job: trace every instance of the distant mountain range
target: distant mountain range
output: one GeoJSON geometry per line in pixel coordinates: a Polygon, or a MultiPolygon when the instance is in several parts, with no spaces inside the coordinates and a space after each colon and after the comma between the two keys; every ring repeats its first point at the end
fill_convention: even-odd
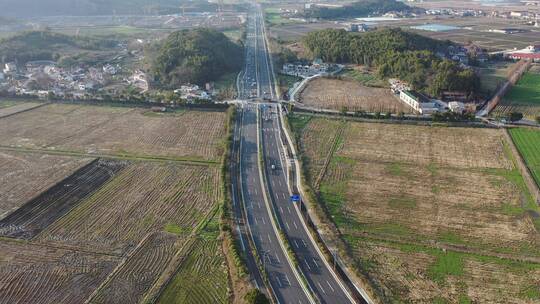
{"type": "Polygon", "coordinates": [[[194,11],[215,10],[215,4],[211,4],[204,0],[36,0],[0,0],[0,16],[21,18],[28,17],[50,16],[73,15],[111,15],[116,14],[120,15],[133,14],[170,14],[180,12],[180,8],[183,4],[187,11],[194,11]]]}

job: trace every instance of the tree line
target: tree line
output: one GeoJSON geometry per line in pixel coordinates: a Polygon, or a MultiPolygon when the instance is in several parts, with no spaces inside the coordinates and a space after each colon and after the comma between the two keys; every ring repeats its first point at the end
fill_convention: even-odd
{"type": "Polygon", "coordinates": [[[392,11],[408,11],[412,8],[403,3],[393,0],[363,0],[339,7],[327,7],[315,5],[311,8],[304,11],[303,16],[307,18],[334,19],[339,18],[360,17],[372,15],[380,15],[392,11]]]}
{"type": "Polygon", "coordinates": [[[351,33],[344,30],[328,29],[309,33],[303,40],[304,45],[312,57],[322,59],[328,62],[361,64],[376,67],[380,78],[397,78],[409,82],[414,89],[437,97],[444,91],[461,91],[471,94],[477,93],[480,87],[480,80],[473,70],[464,68],[457,63],[441,57],[453,42],[436,40],[396,28],[389,28],[365,33],[351,33]]]}
{"type": "Polygon", "coordinates": [[[48,30],[43,30],[39,31],[30,31],[22,32],[10,37],[0,40],[0,62],[7,62],[14,61],[23,64],[29,61],[40,60],[58,60],[70,49],[95,50],[109,49],[117,45],[118,41],[111,39],[105,39],[89,37],[76,37],[58,33],[52,32],[48,30]]]}

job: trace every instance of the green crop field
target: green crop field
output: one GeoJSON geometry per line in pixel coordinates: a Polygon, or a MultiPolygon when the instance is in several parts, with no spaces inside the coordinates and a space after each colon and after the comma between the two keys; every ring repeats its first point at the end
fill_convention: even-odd
{"type": "Polygon", "coordinates": [[[493,116],[498,117],[506,116],[509,112],[519,112],[524,114],[525,118],[534,119],[540,115],[540,73],[533,71],[535,67],[533,66],[530,72],[525,73],[519,81],[506,95],[503,100],[492,113],[493,116]]]}
{"type": "Polygon", "coordinates": [[[221,241],[219,237],[219,223],[218,223],[217,215],[209,221],[196,238],[194,244],[189,248],[185,254],[185,258],[176,274],[159,298],[158,303],[165,303],[169,304],[176,303],[228,303],[228,274],[225,262],[225,258],[221,250],[221,241]]]}
{"type": "Polygon", "coordinates": [[[513,87],[505,97],[507,99],[513,103],[517,104],[536,105],[540,105],[540,74],[527,73],[523,75],[523,76],[517,84],[517,85],[513,87]]]}
{"type": "Polygon", "coordinates": [[[530,170],[537,184],[540,185],[540,131],[535,130],[531,129],[519,128],[511,129],[510,132],[512,138],[530,170]]]}

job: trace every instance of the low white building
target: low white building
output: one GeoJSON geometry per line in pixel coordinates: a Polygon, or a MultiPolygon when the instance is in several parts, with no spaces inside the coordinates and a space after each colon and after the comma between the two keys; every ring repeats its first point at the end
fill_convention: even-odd
{"type": "Polygon", "coordinates": [[[15,63],[11,62],[10,63],[6,63],[3,70],[4,73],[7,74],[15,73],[17,70],[17,65],[15,63]]]}
{"type": "Polygon", "coordinates": [[[178,89],[174,90],[175,95],[176,94],[180,94],[181,98],[189,101],[200,100],[206,100],[208,101],[212,99],[212,96],[205,91],[201,89],[198,85],[194,85],[188,84],[187,85],[183,85],[178,89]]]}
{"type": "Polygon", "coordinates": [[[391,90],[394,94],[397,94],[401,92],[402,91],[407,91],[411,90],[411,88],[409,84],[405,82],[398,79],[392,78],[388,80],[389,84],[390,84],[391,90]]]}
{"type": "Polygon", "coordinates": [[[456,101],[452,101],[448,103],[448,107],[452,112],[462,114],[465,112],[466,108],[464,103],[456,101]]]}
{"type": "Polygon", "coordinates": [[[117,70],[118,71],[116,67],[110,64],[106,64],[108,65],[103,66],[103,72],[110,75],[114,75],[117,74],[117,70]]]}
{"type": "Polygon", "coordinates": [[[445,104],[441,101],[431,99],[413,91],[405,90],[400,92],[400,99],[412,108],[417,112],[421,114],[432,114],[438,112],[445,109],[445,104]]]}

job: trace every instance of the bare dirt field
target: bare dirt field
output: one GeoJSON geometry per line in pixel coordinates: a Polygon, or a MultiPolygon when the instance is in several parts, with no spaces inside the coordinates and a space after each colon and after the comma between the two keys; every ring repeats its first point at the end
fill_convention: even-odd
{"type": "Polygon", "coordinates": [[[86,153],[146,156],[179,158],[215,161],[221,154],[221,145],[225,130],[225,112],[185,111],[187,112],[158,115],[145,109],[52,104],[6,118],[0,119],[0,143],[4,146],[54,150],[73,151],[86,153]]]}
{"type": "Polygon", "coordinates": [[[295,130],[300,133],[302,148],[308,165],[324,163],[321,157],[329,158],[328,166],[316,166],[311,175],[323,176],[318,185],[311,181],[322,203],[341,232],[340,238],[350,247],[349,255],[362,266],[357,270],[366,274],[385,300],[420,303],[466,303],[470,301],[480,303],[532,303],[540,299],[537,287],[540,280],[540,227],[537,217],[539,211],[514,163],[515,159],[501,130],[491,129],[438,127],[406,125],[345,122],[341,134],[330,119],[312,118],[305,124],[294,124],[300,118],[294,116],[292,125],[303,127],[295,130]],[[338,137],[330,144],[323,138],[338,137]]]}
{"type": "Polygon", "coordinates": [[[118,262],[119,258],[106,255],[93,254],[52,247],[46,247],[12,240],[0,239],[0,298],[2,303],[22,304],[27,303],[71,303],[75,304],[82,303],[110,272],[118,262]]]}
{"type": "Polygon", "coordinates": [[[188,235],[199,222],[206,218],[208,213],[215,207],[221,196],[219,184],[220,177],[218,168],[203,166],[188,166],[162,163],[136,162],[125,168],[112,180],[81,202],[68,214],[50,226],[35,238],[40,242],[67,244],[91,248],[118,254],[122,254],[135,247],[146,234],[153,231],[173,230],[180,235],[188,235]]]}
{"type": "Polygon", "coordinates": [[[74,171],[90,162],[92,158],[83,158],[27,153],[4,151],[0,151],[0,219],[2,219],[10,213],[14,211],[28,201],[73,173],[74,171]]]}
{"type": "Polygon", "coordinates": [[[410,108],[403,104],[393,95],[389,89],[363,86],[358,82],[351,80],[343,80],[335,79],[319,78],[309,82],[300,94],[298,99],[301,104],[308,107],[321,108],[336,110],[341,110],[345,108],[349,111],[387,112],[398,113],[398,112],[411,113],[410,108]]]}

